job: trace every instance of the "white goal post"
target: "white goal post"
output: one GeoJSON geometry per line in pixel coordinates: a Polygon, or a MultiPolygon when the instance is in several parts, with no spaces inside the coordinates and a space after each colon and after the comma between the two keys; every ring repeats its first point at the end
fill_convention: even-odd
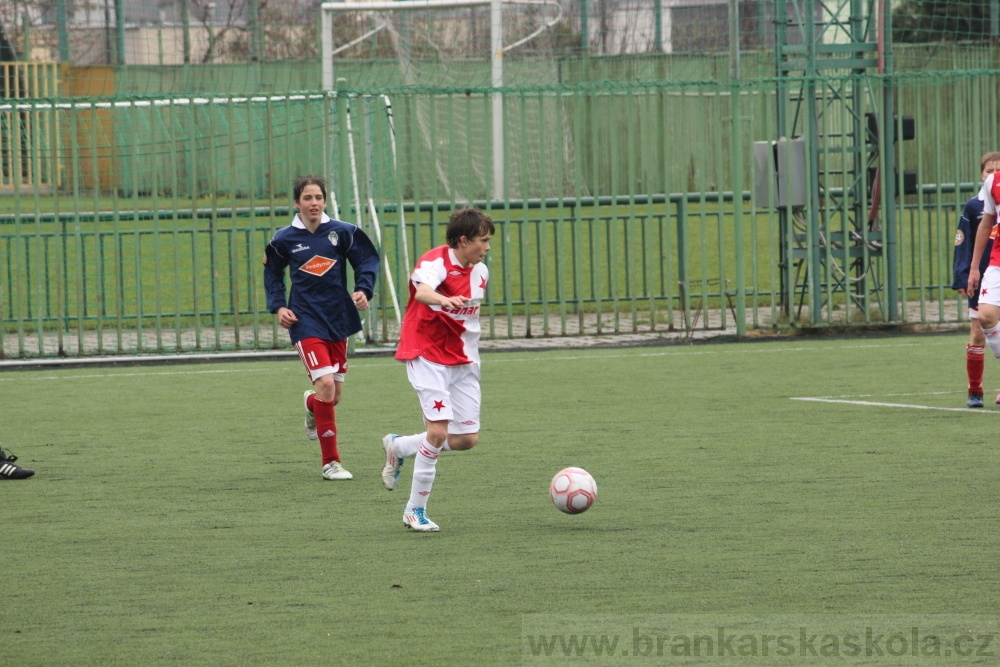
{"type": "Polygon", "coordinates": [[[333,12],[393,12],[435,9],[453,9],[490,5],[491,61],[491,85],[497,92],[492,93],[492,124],[493,198],[499,200],[505,197],[504,170],[504,144],[503,99],[499,89],[504,86],[503,54],[533,39],[562,20],[562,4],[557,0],[377,0],[370,2],[325,2],[321,4],[322,85],[324,90],[334,91],[334,55],[372,36],[386,26],[379,26],[349,43],[338,47],[334,42],[333,27],[333,12]],[[550,5],[556,9],[555,17],[542,23],[535,31],[511,44],[504,46],[502,36],[503,3],[523,5],[550,5]]]}

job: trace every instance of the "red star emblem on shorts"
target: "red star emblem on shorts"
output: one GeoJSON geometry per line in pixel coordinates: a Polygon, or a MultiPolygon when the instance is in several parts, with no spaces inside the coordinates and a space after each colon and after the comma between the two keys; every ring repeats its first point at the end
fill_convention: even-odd
{"type": "Polygon", "coordinates": [[[445,406],[443,402],[444,401],[435,401],[434,404],[433,408],[438,411],[442,410],[445,406]]]}
{"type": "Polygon", "coordinates": [[[984,287],[981,291],[981,296],[983,296],[987,295],[987,289],[985,288],[984,287]]]}

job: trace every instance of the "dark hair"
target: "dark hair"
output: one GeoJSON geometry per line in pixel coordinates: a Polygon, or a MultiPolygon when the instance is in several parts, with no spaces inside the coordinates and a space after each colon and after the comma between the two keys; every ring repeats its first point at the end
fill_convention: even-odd
{"type": "Polygon", "coordinates": [[[324,179],[320,177],[311,175],[305,175],[299,177],[295,182],[293,192],[293,198],[295,202],[298,202],[305,187],[309,185],[316,185],[321,189],[324,199],[328,199],[327,185],[324,179]]]}
{"type": "Polygon", "coordinates": [[[446,235],[448,245],[453,248],[457,248],[461,237],[465,236],[469,241],[487,235],[492,236],[495,232],[495,227],[492,219],[481,210],[469,207],[456,210],[449,219],[446,235]]]}

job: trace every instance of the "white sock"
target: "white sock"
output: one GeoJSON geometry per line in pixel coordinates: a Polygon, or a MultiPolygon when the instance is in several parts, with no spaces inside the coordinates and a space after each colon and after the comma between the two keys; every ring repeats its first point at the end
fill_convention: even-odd
{"type": "Polygon", "coordinates": [[[995,325],[988,329],[984,329],[987,344],[994,356],[998,359],[1000,359],[1000,321],[995,325]]]}
{"type": "Polygon", "coordinates": [[[441,449],[432,447],[425,439],[417,451],[414,461],[410,499],[406,508],[408,512],[415,508],[426,507],[436,474],[436,464],[441,449]]]}
{"type": "Polygon", "coordinates": [[[409,458],[415,456],[420,446],[426,440],[426,432],[416,434],[396,437],[393,442],[393,447],[397,456],[404,458],[409,458]]]}

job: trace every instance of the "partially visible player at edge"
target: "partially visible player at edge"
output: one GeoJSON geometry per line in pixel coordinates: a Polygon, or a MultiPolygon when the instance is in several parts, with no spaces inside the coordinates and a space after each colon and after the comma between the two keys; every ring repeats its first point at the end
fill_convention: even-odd
{"type": "MultiPolygon", "coordinates": [[[[971,408],[984,407],[982,382],[984,367],[984,351],[986,339],[979,321],[979,298],[978,291],[968,292],[968,281],[975,239],[983,213],[984,203],[979,194],[966,201],[956,232],[953,271],[954,277],[952,288],[968,298],[970,325],[970,339],[966,347],[966,364],[968,379],[968,391],[967,406],[971,408]]],[[[984,182],[989,175],[1000,168],[1000,152],[988,152],[981,157],[980,164],[981,172],[980,181],[984,182]]],[[[987,267],[992,244],[996,237],[998,228],[994,225],[979,265],[980,272],[985,272],[987,267]]],[[[995,401],[1000,405],[1000,394],[995,401]]]]}
{"type": "Polygon", "coordinates": [[[440,527],[427,516],[426,507],[435,477],[437,460],[442,450],[469,450],[478,443],[481,403],[479,342],[480,332],[479,311],[489,278],[488,268],[483,261],[490,248],[490,240],[495,231],[494,223],[484,212],[474,208],[462,208],[450,216],[446,234],[447,244],[430,250],[419,259],[410,277],[410,297],[404,316],[395,358],[406,363],[408,378],[417,394],[427,431],[407,436],[385,435],[382,443],[386,457],[381,479],[389,491],[396,487],[405,458],[414,457],[411,492],[403,514],[403,526],[421,532],[436,532],[440,527]]]}
{"type": "Polygon", "coordinates": [[[1000,198],[1000,182],[996,182],[997,171],[986,177],[979,195],[983,202],[984,211],[982,219],[977,230],[967,286],[967,292],[974,295],[978,290],[979,304],[979,323],[984,333],[986,344],[996,358],[1000,359],[1000,243],[994,243],[989,254],[989,264],[985,272],[981,273],[979,267],[989,240],[993,227],[997,219],[997,203],[1000,198]]]}
{"type": "Polygon", "coordinates": [[[269,311],[277,315],[281,326],[287,329],[314,388],[304,393],[306,434],[311,440],[319,439],[322,461],[322,477],[328,480],[352,479],[353,475],[343,467],[339,454],[334,406],[340,401],[347,367],[347,338],[362,329],[359,311],[369,308],[380,266],[378,251],[364,232],[353,224],[331,219],[324,211],[328,188],[322,178],[304,175],[295,181],[293,193],[297,213],[291,224],[277,231],[265,249],[264,266],[264,283],[269,311]],[[348,291],[347,263],[354,269],[354,290],[348,291]],[[289,270],[291,290],[287,303],[284,276],[286,266],[289,270]]]}

